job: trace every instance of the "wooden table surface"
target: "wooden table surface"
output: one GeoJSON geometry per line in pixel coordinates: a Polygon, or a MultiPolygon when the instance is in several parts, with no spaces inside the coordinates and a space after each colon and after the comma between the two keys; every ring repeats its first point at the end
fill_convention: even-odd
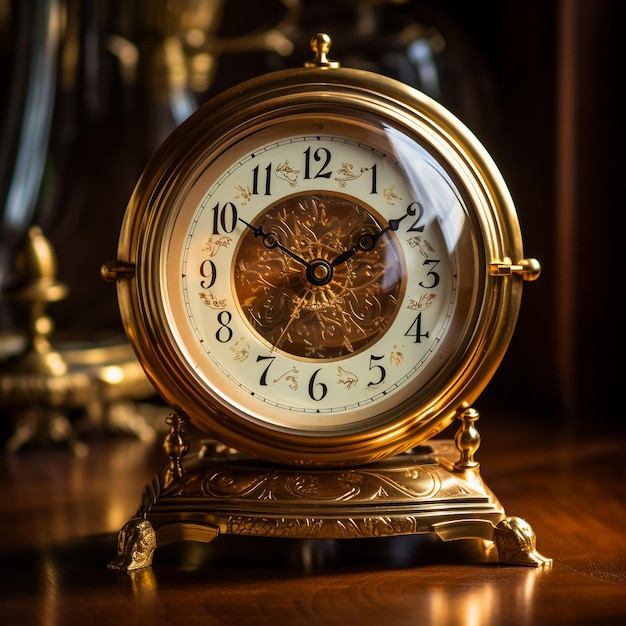
{"type": "Polygon", "coordinates": [[[89,454],[82,459],[63,449],[26,451],[0,457],[0,622],[4,625],[36,624],[56,626],[160,624],[247,625],[432,625],[443,626],[514,625],[626,625],[626,434],[573,436],[563,428],[524,416],[483,415],[478,424],[483,443],[477,455],[484,477],[510,515],[522,516],[536,530],[538,550],[555,561],[549,570],[480,562],[481,551],[474,541],[442,543],[427,536],[329,541],[309,541],[221,537],[208,544],[176,544],[157,549],[153,567],[128,574],[106,569],[115,552],[117,530],[134,514],[143,487],[165,462],[159,447],[128,438],[103,435],[89,437],[89,454]]]}

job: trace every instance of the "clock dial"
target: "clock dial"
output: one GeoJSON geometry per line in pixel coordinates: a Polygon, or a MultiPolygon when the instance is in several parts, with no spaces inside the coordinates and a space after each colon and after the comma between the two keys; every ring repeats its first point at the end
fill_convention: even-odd
{"type": "Polygon", "coordinates": [[[323,65],[258,77],[211,100],[172,134],[146,168],[130,201],[122,227],[117,262],[106,271],[117,276],[120,307],[129,338],[154,387],[174,410],[223,443],[266,460],[294,464],[360,464],[402,452],[433,437],[479,396],[505,353],[519,310],[522,276],[536,274],[524,261],[519,226],[509,193],[489,155],[462,124],[428,97],[393,80],[369,73],[323,65]]]}
{"type": "Polygon", "coordinates": [[[169,322],[198,382],[245,419],[304,434],[354,432],[385,423],[398,406],[429,398],[430,384],[442,363],[459,349],[459,338],[472,317],[468,312],[475,277],[474,248],[462,195],[447,172],[426,150],[388,127],[367,128],[338,116],[325,120],[323,133],[318,118],[300,116],[242,136],[206,166],[172,220],[171,237],[167,245],[164,293],[170,308],[169,322]]]}

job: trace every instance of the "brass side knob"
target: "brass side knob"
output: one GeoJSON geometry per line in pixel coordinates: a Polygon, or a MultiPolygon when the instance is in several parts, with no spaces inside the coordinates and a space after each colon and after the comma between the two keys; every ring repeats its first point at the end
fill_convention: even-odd
{"type": "Polygon", "coordinates": [[[109,282],[114,282],[121,279],[133,276],[135,272],[135,265],[133,264],[115,260],[116,261],[108,261],[101,266],[100,272],[103,279],[109,282]]]}
{"type": "Polygon", "coordinates": [[[490,263],[489,271],[491,276],[509,276],[513,274],[521,275],[525,281],[533,281],[540,277],[541,271],[541,266],[538,260],[533,258],[522,259],[516,264],[512,263],[511,259],[506,258],[502,261],[494,261],[490,263]]]}

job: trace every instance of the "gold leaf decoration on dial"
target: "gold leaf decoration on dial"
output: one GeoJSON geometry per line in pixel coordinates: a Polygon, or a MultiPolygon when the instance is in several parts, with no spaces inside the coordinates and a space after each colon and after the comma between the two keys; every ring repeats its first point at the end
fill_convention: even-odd
{"type": "Polygon", "coordinates": [[[373,248],[361,249],[336,263],[361,235],[375,235],[384,229],[381,223],[369,210],[348,196],[331,193],[308,194],[300,193],[284,198],[259,215],[242,238],[235,258],[234,281],[238,301],[245,318],[256,333],[274,348],[298,357],[327,359],[338,358],[358,352],[374,342],[385,332],[395,317],[405,291],[402,251],[394,233],[387,232],[376,239],[373,248]]]}

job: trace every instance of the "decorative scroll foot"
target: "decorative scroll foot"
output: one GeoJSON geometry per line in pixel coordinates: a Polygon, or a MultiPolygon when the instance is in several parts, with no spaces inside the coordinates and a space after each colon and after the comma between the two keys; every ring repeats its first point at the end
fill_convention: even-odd
{"type": "Polygon", "coordinates": [[[131,571],[151,566],[153,555],[157,545],[156,534],[150,522],[141,518],[133,518],[127,522],[118,534],[118,546],[116,556],[108,566],[111,569],[123,571],[131,571]]]}
{"type": "Polygon", "coordinates": [[[494,531],[494,540],[498,553],[500,563],[538,567],[551,567],[552,559],[544,557],[536,550],[536,538],[532,527],[524,520],[518,517],[507,517],[498,523],[494,531]]]}
{"type": "Polygon", "coordinates": [[[219,528],[208,524],[181,522],[166,524],[160,527],[156,531],[148,520],[141,518],[133,518],[122,528],[118,536],[118,545],[116,557],[108,565],[109,569],[128,572],[151,567],[154,553],[157,547],[170,543],[177,542],[192,541],[208,543],[219,535],[219,528]]]}

